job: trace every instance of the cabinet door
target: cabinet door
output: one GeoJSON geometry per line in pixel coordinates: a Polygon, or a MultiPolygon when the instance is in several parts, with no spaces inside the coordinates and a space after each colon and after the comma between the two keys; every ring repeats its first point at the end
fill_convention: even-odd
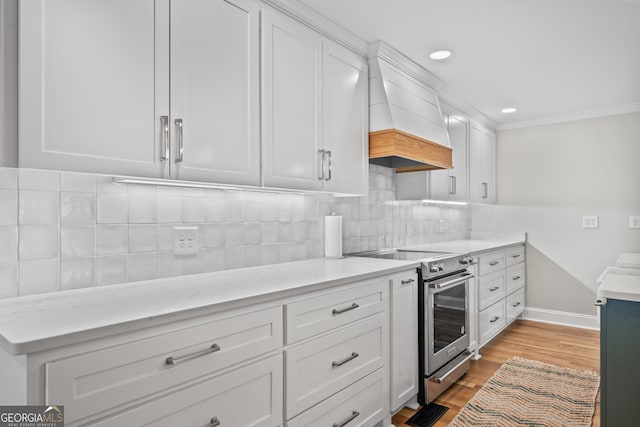
{"type": "Polygon", "coordinates": [[[265,186],[315,190],[322,189],[323,184],[320,178],[322,173],[320,162],[322,157],[319,152],[322,147],[322,39],[320,35],[292,19],[271,10],[264,10],[262,14],[262,88],[263,182],[265,186]]]}
{"type": "Polygon", "coordinates": [[[182,0],[171,3],[171,99],[172,157],[177,167],[173,178],[236,184],[260,185],[259,128],[259,7],[253,0],[182,0]],[[179,124],[175,120],[182,120],[181,130],[179,124]]]}
{"type": "Polygon", "coordinates": [[[146,0],[132,2],[128,0],[25,0],[20,2],[19,94],[19,158],[21,167],[56,169],[114,174],[161,177],[168,175],[168,161],[162,161],[161,115],[168,115],[169,0],[146,0]]]}
{"type": "Polygon", "coordinates": [[[470,128],[470,134],[469,147],[470,153],[469,157],[470,161],[469,168],[469,173],[470,189],[469,187],[470,199],[473,202],[485,202],[484,195],[483,177],[482,170],[483,153],[482,149],[483,143],[483,132],[472,124],[470,128]]]}
{"type": "Polygon", "coordinates": [[[453,169],[430,171],[430,193],[429,198],[435,200],[443,200],[468,201],[467,169],[468,139],[468,130],[469,126],[468,121],[459,115],[451,113],[446,113],[446,121],[448,128],[449,138],[453,152],[453,169]]]}
{"type": "Polygon", "coordinates": [[[323,52],[323,147],[326,153],[324,190],[341,193],[368,195],[368,66],[364,59],[335,43],[325,41],[323,52]]]}
{"type": "Polygon", "coordinates": [[[396,410],[418,393],[418,382],[420,377],[418,370],[418,285],[416,273],[402,277],[394,278],[391,282],[391,363],[391,411],[396,410]]]}
{"type": "Polygon", "coordinates": [[[495,135],[486,132],[483,134],[482,155],[483,182],[485,185],[485,190],[484,199],[486,203],[496,203],[496,179],[495,175],[496,163],[496,140],[495,135]]]}

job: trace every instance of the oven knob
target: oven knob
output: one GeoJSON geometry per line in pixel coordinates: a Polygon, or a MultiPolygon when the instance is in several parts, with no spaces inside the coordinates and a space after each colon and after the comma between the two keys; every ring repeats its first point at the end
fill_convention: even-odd
{"type": "Polygon", "coordinates": [[[431,264],[429,268],[429,271],[432,273],[437,273],[439,271],[438,266],[437,264],[431,264]]]}
{"type": "Polygon", "coordinates": [[[444,271],[445,268],[444,263],[440,263],[439,265],[438,263],[438,271],[444,271]]]}
{"type": "Polygon", "coordinates": [[[463,257],[459,259],[459,263],[463,265],[467,265],[468,264],[468,260],[467,257],[463,257]]]}

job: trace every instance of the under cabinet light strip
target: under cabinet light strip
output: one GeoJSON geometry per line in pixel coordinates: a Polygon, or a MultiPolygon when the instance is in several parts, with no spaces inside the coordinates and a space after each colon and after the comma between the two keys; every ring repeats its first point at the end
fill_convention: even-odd
{"type": "Polygon", "coordinates": [[[421,200],[422,203],[433,204],[437,204],[456,205],[465,205],[469,204],[466,202],[448,201],[432,200],[424,199],[426,200],[421,200]]]}
{"type": "Polygon", "coordinates": [[[243,191],[269,193],[279,193],[286,194],[307,195],[311,192],[300,190],[278,189],[272,188],[245,186],[238,185],[212,184],[200,182],[147,178],[131,178],[114,176],[112,181],[116,184],[128,184],[151,185],[172,187],[185,188],[192,188],[215,189],[227,191],[243,191]]]}

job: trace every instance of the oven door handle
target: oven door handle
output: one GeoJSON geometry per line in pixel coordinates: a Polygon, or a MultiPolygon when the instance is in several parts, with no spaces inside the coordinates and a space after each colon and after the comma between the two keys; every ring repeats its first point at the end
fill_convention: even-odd
{"type": "Polygon", "coordinates": [[[440,283],[435,283],[433,287],[436,289],[442,289],[457,285],[465,282],[471,278],[475,276],[474,275],[470,273],[468,273],[459,278],[444,282],[440,283]]]}
{"type": "Polygon", "coordinates": [[[429,381],[437,383],[441,383],[452,373],[462,365],[467,362],[467,361],[473,357],[473,354],[467,351],[468,354],[465,354],[465,357],[451,369],[443,375],[439,377],[435,376],[429,377],[428,380],[429,381]]]}

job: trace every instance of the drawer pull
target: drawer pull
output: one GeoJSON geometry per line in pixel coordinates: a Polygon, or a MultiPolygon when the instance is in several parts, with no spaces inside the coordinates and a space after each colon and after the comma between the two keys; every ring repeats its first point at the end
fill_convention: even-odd
{"type": "Polygon", "coordinates": [[[490,323],[494,323],[500,319],[500,317],[498,316],[496,316],[489,320],[490,323]]]}
{"type": "Polygon", "coordinates": [[[221,423],[217,417],[213,417],[210,421],[210,426],[213,427],[217,427],[221,425],[221,423]]]}
{"type": "Polygon", "coordinates": [[[332,314],[335,315],[341,314],[355,309],[359,308],[359,305],[356,303],[352,303],[352,305],[348,307],[341,309],[334,309],[332,310],[332,314]]]}
{"type": "Polygon", "coordinates": [[[491,292],[493,292],[501,288],[499,286],[495,286],[493,287],[492,287],[488,290],[491,292]]]}
{"type": "Polygon", "coordinates": [[[356,410],[352,410],[352,415],[340,423],[335,423],[334,422],[333,427],[343,427],[345,426],[361,414],[356,410]]]}
{"type": "Polygon", "coordinates": [[[514,280],[518,280],[522,277],[519,275],[515,275],[517,276],[513,276],[512,279],[512,280],[516,281],[514,280]]]}
{"type": "Polygon", "coordinates": [[[493,261],[488,264],[491,266],[495,266],[501,263],[499,262],[501,261],[493,261]]]}
{"type": "Polygon", "coordinates": [[[404,285],[410,284],[415,282],[415,280],[413,279],[405,279],[407,280],[403,280],[402,279],[401,284],[404,285]]]}
{"type": "Polygon", "coordinates": [[[518,258],[522,255],[520,254],[514,254],[513,253],[512,258],[516,259],[514,258],[518,258]]]}
{"type": "Polygon", "coordinates": [[[340,361],[333,361],[332,363],[332,367],[339,367],[345,364],[350,361],[354,360],[355,358],[359,357],[359,354],[356,352],[352,352],[351,355],[340,361]]]}
{"type": "Polygon", "coordinates": [[[221,350],[220,346],[216,344],[212,344],[210,348],[187,355],[179,357],[170,357],[166,358],[165,363],[169,365],[175,366],[177,363],[192,359],[213,353],[217,352],[221,350]]]}
{"type": "Polygon", "coordinates": [[[521,302],[516,302],[512,304],[512,307],[517,307],[521,305],[521,302]]]}

